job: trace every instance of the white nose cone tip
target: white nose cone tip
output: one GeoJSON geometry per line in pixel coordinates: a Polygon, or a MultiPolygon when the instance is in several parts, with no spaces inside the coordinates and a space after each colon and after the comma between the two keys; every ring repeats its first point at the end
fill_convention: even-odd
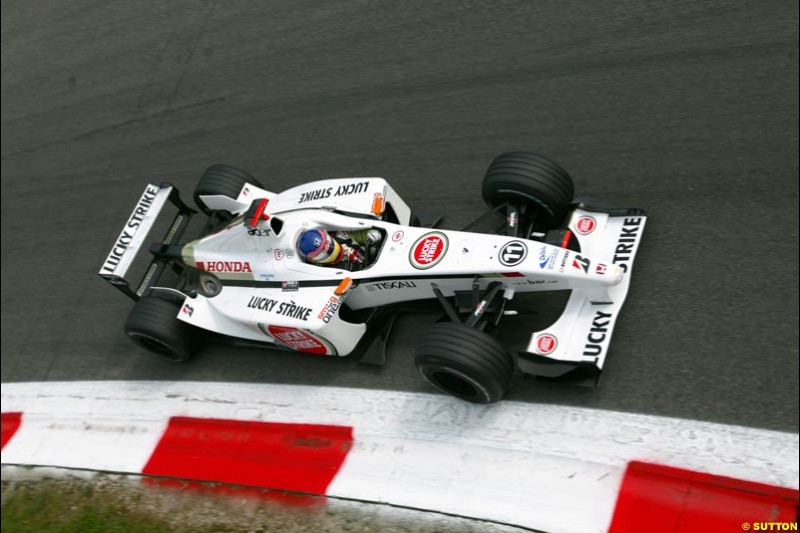
{"type": "Polygon", "coordinates": [[[625,277],[625,273],[622,268],[618,266],[614,266],[612,271],[612,275],[615,279],[614,283],[615,285],[621,283],[625,277]]]}

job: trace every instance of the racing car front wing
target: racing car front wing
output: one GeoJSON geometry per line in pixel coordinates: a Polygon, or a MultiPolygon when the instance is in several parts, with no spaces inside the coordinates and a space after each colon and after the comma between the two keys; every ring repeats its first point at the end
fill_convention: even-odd
{"type": "Polygon", "coordinates": [[[581,268],[599,271],[614,265],[620,268],[625,274],[620,283],[612,286],[577,289],[573,291],[561,316],[550,326],[544,330],[533,333],[526,352],[519,354],[519,366],[523,372],[542,377],[561,377],[576,370],[587,370],[591,381],[596,381],[605,361],[612,333],[629,288],[634,259],[640,243],[647,217],[643,209],[597,209],[584,205],[579,205],[570,218],[569,229],[578,240],[582,254],[593,258],[594,263],[580,264],[581,268]]]}

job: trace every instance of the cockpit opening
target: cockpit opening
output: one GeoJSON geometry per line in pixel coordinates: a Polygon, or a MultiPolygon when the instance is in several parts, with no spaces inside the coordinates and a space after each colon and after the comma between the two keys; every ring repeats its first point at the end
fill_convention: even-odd
{"type": "Polygon", "coordinates": [[[349,230],[327,230],[323,228],[315,228],[304,231],[297,240],[297,249],[300,257],[309,264],[353,271],[359,271],[370,267],[377,258],[385,240],[385,231],[379,228],[372,227],[367,229],[349,230]]]}

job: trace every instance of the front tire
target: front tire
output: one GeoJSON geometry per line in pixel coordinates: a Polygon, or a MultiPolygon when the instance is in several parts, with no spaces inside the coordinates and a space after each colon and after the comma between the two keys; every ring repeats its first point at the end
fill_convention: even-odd
{"type": "Polygon", "coordinates": [[[147,350],[171,362],[183,362],[189,360],[195,353],[199,347],[201,335],[200,330],[178,319],[177,316],[181,309],[181,303],[152,296],[139,298],[130,314],[125,326],[125,332],[134,343],[147,350]]]}
{"type": "Polygon", "coordinates": [[[259,188],[264,188],[262,184],[255,178],[248,173],[242,170],[232,166],[223,164],[216,164],[211,166],[206,170],[196,186],[193,198],[195,203],[201,211],[210,216],[212,210],[200,199],[200,195],[213,196],[219,195],[228,197],[236,200],[245,184],[251,184],[259,188]]]}
{"type": "Polygon", "coordinates": [[[514,374],[515,362],[509,351],[493,337],[482,331],[460,324],[449,322],[442,322],[434,325],[422,337],[416,349],[415,364],[422,376],[435,387],[448,394],[473,403],[487,404],[499,401],[505,394],[510,386],[514,374]]]}
{"type": "Polygon", "coordinates": [[[527,214],[535,214],[537,227],[545,230],[559,227],[565,218],[574,195],[574,184],[568,173],[556,163],[543,156],[527,152],[509,152],[496,157],[488,167],[482,186],[482,198],[492,209],[508,202],[518,207],[527,206],[527,214]]]}

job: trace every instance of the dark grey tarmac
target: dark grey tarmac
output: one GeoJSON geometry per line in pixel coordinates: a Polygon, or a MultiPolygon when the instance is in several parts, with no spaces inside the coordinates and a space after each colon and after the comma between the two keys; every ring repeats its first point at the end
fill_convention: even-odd
{"type": "Polygon", "coordinates": [[[508,397],[516,401],[558,403],[697,419],[791,431],[798,431],[798,10],[797,1],[481,2],[126,2],[2,1],[2,381],[132,379],[273,382],[427,391],[412,363],[414,340],[431,317],[404,317],[393,332],[388,364],[381,368],[357,366],[351,361],[214,345],[185,366],[162,363],[135,347],[121,332],[131,303],[95,275],[148,179],[171,180],[188,194],[205,166],[219,161],[241,166],[278,191],[309,180],[352,175],[384,175],[413,206],[446,206],[448,227],[459,227],[482,209],[479,191],[483,171],[496,153],[516,149],[540,151],[572,172],[579,192],[650,209],[651,216],[637,262],[630,295],[615,333],[603,380],[595,390],[525,380],[508,397]]]}

